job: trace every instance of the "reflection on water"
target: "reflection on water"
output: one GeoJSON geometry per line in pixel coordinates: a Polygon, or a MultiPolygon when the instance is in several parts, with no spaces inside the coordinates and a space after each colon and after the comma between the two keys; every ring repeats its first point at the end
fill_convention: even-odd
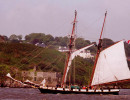
{"type": "Polygon", "coordinates": [[[78,94],[45,94],[39,93],[41,92],[37,89],[27,88],[0,88],[0,100],[130,100],[130,89],[121,89],[119,95],[94,95],[78,94]]]}

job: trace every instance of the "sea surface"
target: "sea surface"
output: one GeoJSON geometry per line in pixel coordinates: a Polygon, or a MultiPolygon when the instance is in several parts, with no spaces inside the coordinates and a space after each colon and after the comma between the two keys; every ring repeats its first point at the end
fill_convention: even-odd
{"type": "Polygon", "coordinates": [[[0,88],[0,100],[130,100],[130,89],[121,89],[119,95],[94,95],[78,94],[45,94],[39,93],[41,92],[37,89],[29,88],[0,88]]]}

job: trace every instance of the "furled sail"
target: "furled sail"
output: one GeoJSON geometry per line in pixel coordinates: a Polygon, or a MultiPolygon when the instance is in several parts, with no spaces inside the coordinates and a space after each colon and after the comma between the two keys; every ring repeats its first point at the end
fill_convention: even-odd
{"type": "Polygon", "coordinates": [[[66,82],[67,75],[71,65],[72,60],[76,57],[74,56],[77,56],[80,52],[93,46],[95,44],[90,44],[92,45],[87,46],[75,51],[72,53],[71,53],[67,67],[66,73],[65,74],[65,78],[64,82],[66,82]]]}
{"type": "Polygon", "coordinates": [[[27,84],[25,84],[20,81],[13,78],[12,77],[9,72],[6,76],[14,81],[15,81],[21,84],[25,85],[27,84]]]}
{"type": "Polygon", "coordinates": [[[130,79],[130,70],[129,70],[126,58],[124,47],[124,43],[125,42],[121,41],[117,43],[100,52],[99,57],[97,61],[97,62],[94,74],[92,81],[91,86],[102,84],[113,82],[119,81],[122,80],[130,79]]]}

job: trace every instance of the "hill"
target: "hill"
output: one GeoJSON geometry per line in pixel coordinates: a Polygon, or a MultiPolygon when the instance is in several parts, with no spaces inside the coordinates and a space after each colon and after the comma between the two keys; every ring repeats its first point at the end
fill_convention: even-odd
{"type": "MultiPolygon", "coordinates": [[[[0,74],[2,75],[4,70],[6,76],[7,72],[10,72],[13,77],[20,80],[22,79],[21,77],[17,77],[16,74],[17,73],[21,74],[19,73],[23,70],[29,71],[33,70],[34,66],[36,66],[36,68],[38,71],[61,72],[63,75],[63,73],[65,62],[66,57],[64,56],[67,54],[63,53],[62,53],[54,49],[48,47],[44,48],[30,44],[20,43],[13,43],[9,42],[11,43],[0,43],[0,74]]],[[[91,73],[91,71],[93,64],[93,60],[89,61],[87,60],[89,59],[83,59],[79,57],[76,57],[75,60],[75,62],[77,66],[75,67],[76,79],[76,83],[79,84],[84,84],[88,83],[88,79],[91,73]],[[87,63],[88,62],[90,63],[87,63]]],[[[74,82],[72,79],[72,83],[74,82]]],[[[71,76],[73,76],[72,74],[71,76]]],[[[2,78],[4,77],[0,77],[2,78]]]]}
{"type": "MultiPolygon", "coordinates": [[[[1,43],[0,44],[0,79],[4,79],[3,78],[9,71],[13,77],[20,80],[23,78],[17,76],[16,73],[22,74],[21,73],[21,71],[25,70],[32,71],[34,67],[35,65],[37,70],[37,71],[54,72],[61,72],[62,75],[63,73],[63,72],[65,64],[66,54],[64,53],[58,52],[57,50],[53,49],[54,47],[54,45],[47,45],[46,49],[32,44],[15,42],[3,42],[1,43]]],[[[75,84],[85,85],[89,83],[90,78],[94,63],[94,59],[84,59],[80,57],[76,57],[73,62],[75,63],[73,66],[73,63],[70,72],[72,73],[70,74],[71,78],[71,83],[77,83],[75,84]],[[74,75],[75,73],[75,78],[74,79],[74,75]],[[76,67],[73,67],[74,66],[76,67]],[[75,72],[74,71],[75,69],[75,72]]],[[[103,48],[107,47],[113,44],[115,42],[111,41],[113,40],[107,39],[102,40],[105,41],[105,46],[103,43],[103,48]]],[[[128,58],[130,54],[129,53],[130,45],[125,43],[126,53],[126,54],[128,58]]],[[[94,52],[95,54],[96,48],[94,47],[89,49],[94,52]]],[[[128,63],[130,68],[130,60],[128,63]]],[[[83,39],[78,39],[81,40],[83,39]]],[[[21,76],[20,74],[19,76],[21,76]]]]}

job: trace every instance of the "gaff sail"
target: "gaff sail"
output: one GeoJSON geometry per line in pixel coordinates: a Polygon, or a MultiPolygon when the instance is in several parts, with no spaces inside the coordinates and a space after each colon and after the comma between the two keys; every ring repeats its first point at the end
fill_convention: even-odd
{"type": "Polygon", "coordinates": [[[94,74],[92,81],[91,87],[92,86],[102,84],[110,83],[111,82],[118,82],[118,81],[130,79],[130,70],[129,70],[126,58],[124,47],[124,43],[125,42],[121,41],[117,43],[100,52],[99,57],[97,61],[97,62],[94,74]]]}
{"type": "Polygon", "coordinates": [[[72,60],[76,57],[74,56],[77,56],[80,52],[93,46],[95,44],[90,44],[92,45],[87,46],[75,51],[72,53],[71,54],[68,62],[67,69],[65,75],[64,83],[65,82],[66,82],[68,72],[70,68],[72,60]]]}

